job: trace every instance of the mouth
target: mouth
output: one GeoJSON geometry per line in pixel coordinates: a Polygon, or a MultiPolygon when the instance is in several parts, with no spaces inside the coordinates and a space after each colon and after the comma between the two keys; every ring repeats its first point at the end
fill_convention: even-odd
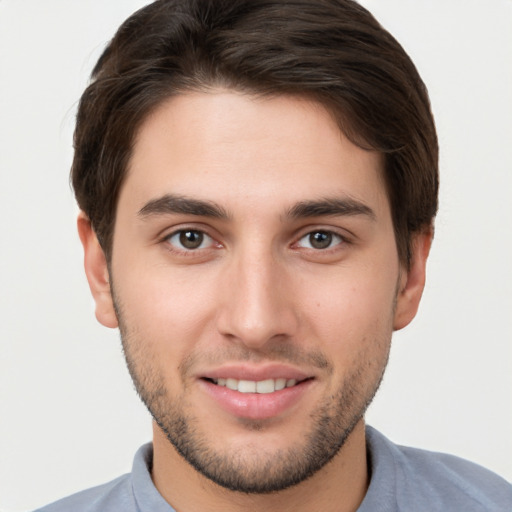
{"type": "Polygon", "coordinates": [[[197,377],[201,388],[209,399],[232,417],[256,420],[262,420],[287,416],[308,398],[312,398],[311,392],[315,388],[316,376],[307,371],[289,365],[279,364],[269,364],[257,366],[245,364],[227,364],[222,367],[207,370],[197,377]]]}
{"type": "Polygon", "coordinates": [[[217,386],[226,388],[241,393],[269,394],[299,385],[300,384],[307,381],[312,380],[312,377],[301,379],[297,379],[293,378],[289,379],[283,377],[279,378],[271,378],[259,381],[230,378],[205,378],[203,379],[217,386]]]}

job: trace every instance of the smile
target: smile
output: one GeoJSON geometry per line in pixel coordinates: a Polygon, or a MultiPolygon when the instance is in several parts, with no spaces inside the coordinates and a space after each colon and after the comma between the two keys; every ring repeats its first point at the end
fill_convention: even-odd
{"type": "Polygon", "coordinates": [[[280,416],[300,402],[312,388],[316,379],[311,377],[299,375],[300,372],[287,370],[283,372],[284,376],[278,374],[273,378],[267,375],[263,378],[263,376],[251,375],[253,380],[230,377],[210,376],[200,378],[201,387],[209,397],[225,411],[233,417],[257,420],[264,420],[280,416]],[[285,373],[295,373],[294,377],[285,373]]]}
{"type": "Polygon", "coordinates": [[[295,386],[297,383],[297,379],[276,378],[278,379],[267,379],[258,381],[246,380],[240,380],[232,378],[220,378],[216,379],[211,379],[213,383],[219,386],[228,388],[228,389],[242,393],[255,393],[266,394],[271,393],[295,386]]]}

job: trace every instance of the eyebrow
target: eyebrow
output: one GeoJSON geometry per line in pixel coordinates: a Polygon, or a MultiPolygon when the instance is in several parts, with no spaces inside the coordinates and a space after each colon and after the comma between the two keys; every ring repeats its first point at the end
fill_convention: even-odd
{"type": "MultiPolygon", "coordinates": [[[[201,200],[179,195],[167,194],[161,197],[151,200],[139,210],[138,215],[143,218],[159,215],[172,214],[181,214],[199,216],[226,220],[231,217],[223,207],[211,201],[201,200]]],[[[319,200],[301,201],[292,206],[286,213],[286,217],[294,219],[324,216],[351,216],[364,215],[373,220],[377,219],[375,213],[370,207],[359,201],[349,198],[327,198],[319,200]]]]}
{"type": "Polygon", "coordinates": [[[172,214],[182,214],[222,219],[228,219],[229,216],[226,210],[213,202],[190,198],[185,196],[167,194],[163,196],[152,200],[147,203],[139,210],[138,215],[143,218],[151,217],[155,215],[172,214]]]}
{"type": "Polygon", "coordinates": [[[322,200],[302,201],[296,204],[287,212],[287,216],[295,219],[322,216],[354,216],[361,215],[369,217],[372,221],[376,220],[376,213],[368,206],[361,202],[351,198],[327,198],[322,200]]]}

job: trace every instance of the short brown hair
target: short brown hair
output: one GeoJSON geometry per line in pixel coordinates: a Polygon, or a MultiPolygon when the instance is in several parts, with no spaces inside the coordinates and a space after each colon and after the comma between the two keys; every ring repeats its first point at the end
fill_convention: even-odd
{"type": "Polygon", "coordinates": [[[403,263],[409,263],[411,238],[413,234],[431,226],[437,210],[438,182],[438,149],[436,132],[426,89],[413,63],[400,45],[362,6],[351,0],[159,0],[138,11],[125,21],[107,47],[93,70],[91,82],[80,101],[74,138],[75,153],[71,172],[72,182],[79,206],[88,216],[106,255],[110,257],[118,196],[128,165],[136,132],[147,115],[167,98],[184,92],[220,86],[262,95],[292,94],[304,96],[323,104],[331,113],[350,140],[363,148],[375,150],[384,154],[385,177],[391,208],[399,257],[403,263]]]}

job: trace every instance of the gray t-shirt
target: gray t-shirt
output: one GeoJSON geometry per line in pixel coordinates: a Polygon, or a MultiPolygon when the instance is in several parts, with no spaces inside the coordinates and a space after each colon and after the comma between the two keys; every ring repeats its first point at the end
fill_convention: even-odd
{"type": "MultiPolygon", "coordinates": [[[[395,445],[372,427],[366,427],[371,476],[370,485],[358,512],[445,512],[449,511],[466,512],[512,512],[512,485],[497,475],[475,464],[454,456],[395,445]]],[[[109,483],[80,492],[41,509],[35,512],[174,512],[173,508],[164,500],[153,484],[151,478],[152,444],[141,446],[135,456],[131,473],[124,475],[109,483]]]]}

